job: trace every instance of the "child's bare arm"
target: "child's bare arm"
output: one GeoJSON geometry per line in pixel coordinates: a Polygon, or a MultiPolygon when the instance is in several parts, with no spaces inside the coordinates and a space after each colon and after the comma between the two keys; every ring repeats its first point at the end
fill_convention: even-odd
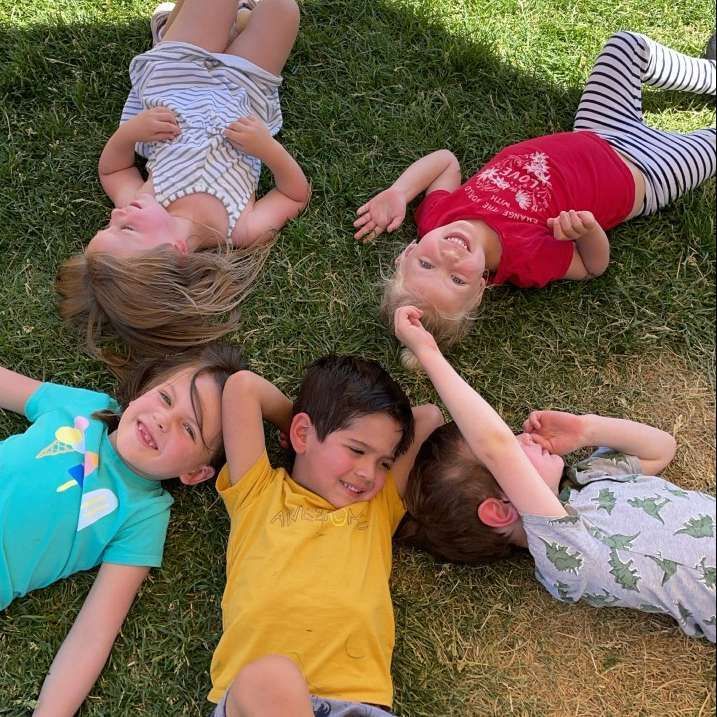
{"type": "Polygon", "coordinates": [[[563,455],[583,447],[594,446],[603,446],[620,452],[638,457],[643,471],[650,475],[658,475],[670,462],[676,453],[676,441],[670,434],[657,428],[629,420],[588,414],[579,416],[559,411],[532,411],[524,425],[524,429],[533,435],[536,441],[552,452],[563,455]]]}
{"type": "Polygon", "coordinates": [[[292,404],[282,392],[267,380],[252,372],[244,370],[232,375],[226,382],[222,397],[222,420],[224,443],[232,484],[240,480],[255,463],[265,450],[264,419],[276,425],[281,431],[288,435],[291,418],[292,404]]]}
{"type": "Polygon", "coordinates": [[[484,464],[518,512],[550,517],[560,517],[566,515],[565,509],[531,464],[511,430],[489,404],[459,376],[442,355],[430,333],[425,330],[420,322],[421,311],[413,307],[400,307],[395,313],[394,324],[397,338],[414,353],[429,377],[472,451],[484,464]]]}
{"type": "Polygon", "coordinates": [[[576,280],[583,280],[597,277],[603,273],[608,267],[610,255],[610,247],[608,237],[591,212],[570,210],[561,212],[559,216],[548,219],[548,227],[553,230],[554,238],[560,241],[575,241],[575,249],[572,261],[564,278],[576,280]]]}
{"type": "Polygon", "coordinates": [[[398,228],[404,220],[408,203],[421,193],[441,189],[452,191],[458,188],[461,182],[460,166],[456,157],[448,150],[439,150],[421,158],[408,167],[391,186],[357,209],[358,219],[353,223],[357,231],[354,236],[358,240],[367,240],[375,238],[384,231],[391,232],[398,228]]]}
{"type": "Polygon", "coordinates": [[[12,411],[19,414],[24,414],[24,410],[28,399],[40,386],[41,382],[4,368],[0,366],[0,408],[12,411]]]}
{"type": "Polygon", "coordinates": [[[150,568],[103,563],[92,587],[73,625],[57,653],[42,687],[34,714],[35,717],[72,717],[80,707],[99,675],[110,653],[112,646],[140,586],[150,568]]]}
{"type": "Polygon", "coordinates": [[[241,118],[227,127],[225,131],[226,137],[235,147],[261,160],[271,172],[276,186],[257,201],[252,210],[243,213],[238,224],[235,242],[238,246],[248,246],[265,237],[268,233],[278,231],[291,219],[297,216],[310,200],[310,185],[300,165],[281,143],[272,137],[267,127],[257,117],[249,116],[241,118]]]}
{"type": "Polygon", "coordinates": [[[412,408],[415,426],[414,433],[414,439],[408,450],[396,460],[391,471],[399,494],[402,498],[405,493],[409,475],[421,446],[431,433],[444,423],[443,414],[435,404],[424,404],[412,408]]]}
{"type": "Polygon", "coordinates": [[[135,144],[140,141],[150,142],[174,139],[180,132],[174,113],[167,108],[157,107],[140,113],[120,126],[107,142],[100,157],[98,168],[99,177],[104,190],[116,206],[124,206],[131,201],[144,182],[140,173],[134,165],[134,152],[135,144]]]}

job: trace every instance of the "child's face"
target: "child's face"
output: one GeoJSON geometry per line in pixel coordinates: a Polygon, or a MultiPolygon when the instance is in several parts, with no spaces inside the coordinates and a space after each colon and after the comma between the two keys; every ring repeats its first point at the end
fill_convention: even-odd
{"type": "Polygon", "coordinates": [[[118,428],[111,438],[119,455],[128,466],[138,473],[152,479],[179,477],[184,483],[191,484],[211,477],[214,471],[209,465],[221,441],[221,390],[211,375],[203,374],[196,379],[197,398],[201,408],[203,430],[200,432],[197,416],[193,407],[190,390],[192,377],[197,367],[189,367],[173,374],[131,402],[121,416],[118,428]]]}
{"type": "Polygon", "coordinates": [[[396,448],[402,436],[400,425],[384,412],[362,416],[353,420],[348,427],[328,434],[322,442],[311,427],[308,432],[305,445],[301,452],[297,451],[297,460],[303,461],[301,485],[322,497],[337,508],[372,499],[383,488],[388,472],[393,464],[396,448]]]}
{"type": "Polygon", "coordinates": [[[439,227],[424,235],[420,242],[410,244],[397,260],[397,271],[401,272],[405,287],[433,305],[440,311],[449,314],[463,313],[473,308],[480,300],[484,287],[485,255],[483,247],[477,239],[475,228],[468,222],[461,220],[439,227]]]}
{"type": "Polygon", "coordinates": [[[177,235],[176,224],[171,216],[156,200],[151,194],[140,194],[127,206],[113,209],[107,227],[97,232],[86,248],[88,252],[98,251],[105,252],[118,256],[128,256],[153,249],[163,245],[173,246],[179,251],[185,251],[186,244],[177,235]]]}
{"type": "Polygon", "coordinates": [[[564,465],[564,460],[560,455],[552,454],[535,442],[530,433],[523,433],[516,436],[521,447],[533,466],[547,485],[557,495],[559,491],[559,486],[563,471],[564,465]]]}

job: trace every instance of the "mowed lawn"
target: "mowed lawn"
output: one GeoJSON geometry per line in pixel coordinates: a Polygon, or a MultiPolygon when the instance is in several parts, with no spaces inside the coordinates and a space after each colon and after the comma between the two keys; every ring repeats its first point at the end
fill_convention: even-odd
{"type": "MultiPolygon", "coordinates": [[[[326,352],[353,352],[378,359],[397,376],[415,401],[436,400],[427,379],[400,369],[397,346],[377,317],[381,274],[389,273],[396,251],[413,237],[413,222],[369,247],[352,240],[353,211],[421,154],[447,146],[461,159],[466,177],[504,145],[527,137],[568,129],[592,61],[609,34],[622,28],[641,31],[684,52],[699,54],[714,26],[714,4],[706,0],[580,0],[307,0],[302,3],[302,30],[283,77],[284,129],[280,138],[299,159],[313,183],[313,201],[304,214],[283,231],[256,289],[246,303],[241,330],[234,336],[255,369],[293,395],[306,362],[326,352]]],[[[658,215],[612,231],[612,264],[606,275],[587,284],[557,284],[541,292],[496,288],[488,293],[476,329],[450,359],[517,429],[531,408],[554,408],[635,417],[674,432],[682,448],[666,475],[680,486],[714,491],[715,184],[713,180],[658,215]]],[[[669,619],[633,612],[557,604],[533,579],[529,558],[476,569],[438,564],[425,555],[398,550],[392,579],[398,633],[394,661],[395,711],[403,717],[503,715],[714,715],[714,646],[684,636],[669,619]]],[[[110,207],[96,179],[97,157],[116,124],[128,89],[127,66],[133,56],[149,47],[150,2],[133,0],[0,0],[0,363],[38,378],[112,391],[113,378],[82,352],[81,338],[61,325],[54,308],[53,281],[57,268],[105,222],[110,207]]],[[[207,715],[210,655],[220,633],[227,519],[213,489],[177,490],[163,568],[152,573],[126,623],[105,670],[80,715],[207,715]]],[[[94,578],[84,573],[17,601],[0,615],[0,716],[29,714],[51,660],[94,578]]],[[[715,123],[714,104],[702,97],[646,91],[647,118],[662,129],[689,130],[715,123]]],[[[20,418],[0,411],[0,438],[24,429],[20,418]]]]}

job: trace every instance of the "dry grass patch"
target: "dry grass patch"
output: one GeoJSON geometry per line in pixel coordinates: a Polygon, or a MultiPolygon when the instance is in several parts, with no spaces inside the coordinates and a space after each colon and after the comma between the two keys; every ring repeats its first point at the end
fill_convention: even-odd
{"type": "MultiPolygon", "coordinates": [[[[400,684],[401,714],[416,717],[439,714],[460,717],[501,714],[566,716],[643,715],[702,716],[715,714],[715,650],[708,641],[686,637],[670,618],[624,609],[596,609],[586,605],[566,605],[553,600],[534,579],[532,562],[525,556],[507,563],[476,568],[436,565],[420,554],[400,552],[393,586],[397,604],[399,641],[395,671],[400,684]],[[450,708],[425,703],[416,709],[411,693],[428,693],[430,684],[434,691],[449,695],[450,708]]],[[[576,391],[587,410],[644,421],[673,432],[679,443],[678,455],[665,476],[681,486],[715,493],[715,402],[712,377],[669,351],[643,357],[611,358],[604,367],[587,370],[572,378],[583,385],[576,391]]]]}
{"type": "Polygon", "coordinates": [[[684,359],[671,352],[665,352],[623,362],[612,360],[604,370],[605,383],[614,383],[615,390],[612,396],[613,410],[633,419],[656,425],[672,433],[678,442],[678,451],[675,459],[665,472],[665,477],[682,487],[715,493],[715,392],[714,377],[705,371],[688,365],[684,359]]]}

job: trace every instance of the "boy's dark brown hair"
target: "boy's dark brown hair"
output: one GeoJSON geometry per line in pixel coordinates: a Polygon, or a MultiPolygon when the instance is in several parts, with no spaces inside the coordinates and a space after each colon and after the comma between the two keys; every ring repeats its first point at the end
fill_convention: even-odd
{"type": "Polygon", "coordinates": [[[410,403],[402,388],[377,362],[352,356],[329,355],[318,359],[307,367],[291,414],[305,413],[309,416],[321,442],[331,433],[346,428],[354,420],[363,416],[380,413],[386,414],[395,420],[401,428],[402,436],[396,447],[396,458],[406,452],[413,441],[414,431],[414,421],[410,403]]]}
{"type": "Polygon", "coordinates": [[[492,475],[471,451],[454,422],[450,422],[435,430],[422,445],[409,478],[405,500],[408,512],[396,533],[396,540],[401,543],[426,550],[440,560],[471,564],[484,563],[507,557],[514,549],[506,538],[493,528],[481,522],[477,514],[477,507],[488,498],[504,498],[503,494],[492,475]]]}
{"type": "MultiPolygon", "coordinates": [[[[239,348],[226,343],[216,342],[210,344],[157,358],[148,358],[133,364],[131,369],[125,374],[118,387],[117,398],[122,410],[133,400],[177,372],[189,368],[193,368],[190,386],[190,394],[192,405],[196,414],[201,436],[203,425],[201,405],[196,387],[196,380],[203,375],[210,375],[221,390],[229,377],[234,373],[246,367],[239,348]]],[[[114,430],[119,422],[119,415],[112,411],[99,411],[94,415],[106,424],[109,430],[114,430]]],[[[225,464],[225,454],[222,441],[212,457],[211,466],[218,470],[225,464]]]]}

